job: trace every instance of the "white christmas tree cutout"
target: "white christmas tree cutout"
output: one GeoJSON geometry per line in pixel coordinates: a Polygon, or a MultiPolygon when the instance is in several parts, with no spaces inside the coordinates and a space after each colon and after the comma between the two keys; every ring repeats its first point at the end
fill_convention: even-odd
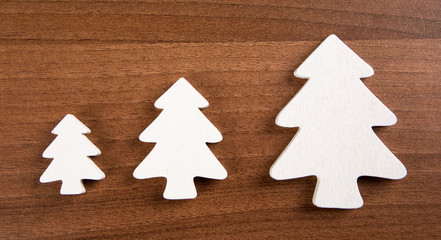
{"type": "Polygon", "coordinates": [[[142,179],[158,177],[167,177],[166,187],[163,195],[165,199],[191,199],[197,196],[196,188],[193,181],[194,177],[201,177],[221,180],[227,178],[227,172],[205,143],[216,143],[222,141],[222,135],[216,128],[202,113],[198,108],[206,108],[209,104],[202,95],[187,82],[184,78],[180,78],[177,82],[164,93],[155,103],[155,107],[163,110],[160,114],[141,134],[139,139],[144,142],[157,143],[153,149],[134,171],[133,176],[138,179],[142,179]]]}
{"type": "Polygon", "coordinates": [[[43,158],[53,158],[53,160],[40,178],[40,182],[44,183],[56,181],[62,181],[60,193],[68,195],[79,194],[85,193],[85,189],[81,179],[98,180],[105,179],[105,174],[98,168],[88,156],[95,156],[100,155],[100,151],[84,134],[90,133],[90,130],[73,115],[68,113],[52,131],[52,134],[58,135],[52,143],[47,148],[43,153],[43,158]]]}
{"type": "Polygon", "coordinates": [[[359,176],[370,176],[391,179],[400,179],[406,176],[407,172],[404,166],[382,142],[373,131],[372,126],[391,126],[397,122],[396,116],[370,92],[360,79],[372,76],[375,71],[339,39],[335,35],[331,35],[298,67],[294,74],[296,77],[309,79],[303,87],[278,115],[276,119],[276,125],[284,127],[299,127],[298,132],[271,168],[270,174],[274,179],[281,180],[312,176],[317,176],[317,183],[312,202],[318,207],[331,208],[359,208],[364,204],[358,189],[357,180],[359,176]]]}

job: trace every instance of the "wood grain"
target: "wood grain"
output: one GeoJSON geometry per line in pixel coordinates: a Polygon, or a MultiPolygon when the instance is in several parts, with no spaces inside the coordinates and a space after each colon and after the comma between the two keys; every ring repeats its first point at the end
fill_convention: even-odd
{"type": "Polygon", "coordinates": [[[193,1],[184,3],[137,1],[68,1],[64,2],[40,1],[2,1],[0,11],[0,193],[0,239],[158,239],[162,238],[195,239],[314,239],[338,238],[436,239],[441,237],[441,146],[441,69],[441,7],[438,1],[353,1],[344,3],[339,1],[193,1]],[[269,177],[269,168],[297,131],[274,125],[275,116],[306,81],[294,77],[292,73],[320,42],[333,32],[375,69],[375,76],[363,80],[371,91],[397,115],[398,123],[392,127],[376,128],[376,133],[407,167],[408,176],[399,182],[365,177],[358,181],[365,205],[362,209],[345,211],[315,208],[311,202],[316,181],[315,177],[277,182],[269,177]],[[152,103],[182,75],[210,102],[210,107],[202,111],[223,134],[223,142],[208,145],[230,174],[224,181],[195,179],[199,195],[196,200],[168,201],[161,198],[166,179],[135,180],[132,176],[133,171],[154,145],[140,142],[137,137],[161,112],[152,103]],[[40,156],[55,136],[49,133],[66,113],[73,113],[93,131],[88,136],[103,152],[92,160],[106,173],[106,180],[84,182],[88,193],[78,196],[59,196],[60,183],[40,184],[38,179],[51,161],[40,156]]]}

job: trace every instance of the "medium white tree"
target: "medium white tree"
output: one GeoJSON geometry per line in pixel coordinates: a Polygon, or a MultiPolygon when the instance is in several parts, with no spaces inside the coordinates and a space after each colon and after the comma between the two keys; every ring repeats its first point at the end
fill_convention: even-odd
{"type": "Polygon", "coordinates": [[[43,158],[52,158],[54,159],[40,178],[40,182],[44,183],[56,181],[62,181],[60,193],[69,195],[85,193],[85,189],[81,179],[99,180],[104,179],[105,175],[93,162],[88,156],[95,156],[100,155],[100,151],[84,134],[90,133],[90,130],[74,116],[68,113],[52,131],[52,134],[58,135],[52,143],[47,148],[43,153],[43,158]]]}
{"type": "Polygon", "coordinates": [[[182,77],[155,102],[155,107],[163,110],[160,114],[141,134],[139,139],[144,142],[152,142],[157,143],[153,149],[134,171],[133,176],[138,179],[142,179],[158,177],[167,177],[166,187],[163,196],[167,199],[190,199],[195,198],[197,194],[193,179],[196,177],[201,177],[215,179],[225,179],[227,176],[227,172],[205,143],[216,143],[222,141],[222,135],[215,127],[202,113],[198,108],[205,108],[209,105],[205,98],[193,88],[187,80],[182,77]]]}
{"type": "Polygon", "coordinates": [[[360,79],[372,76],[375,71],[339,39],[335,35],[331,35],[298,67],[294,74],[296,77],[309,79],[303,87],[278,115],[276,119],[276,124],[283,127],[299,127],[298,132],[271,168],[270,175],[275,179],[280,180],[297,178],[315,175],[318,179],[312,203],[319,207],[330,208],[360,208],[363,204],[357,184],[358,176],[371,176],[392,179],[399,179],[405,177],[407,173],[404,166],[374,133],[372,126],[387,126],[394,125],[397,121],[396,116],[370,92],[360,79]]]}

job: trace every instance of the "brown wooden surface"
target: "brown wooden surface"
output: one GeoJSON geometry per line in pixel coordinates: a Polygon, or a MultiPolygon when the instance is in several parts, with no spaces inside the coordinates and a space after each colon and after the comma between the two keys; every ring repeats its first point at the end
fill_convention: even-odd
{"type": "Polygon", "coordinates": [[[217,239],[323,239],[327,238],[420,239],[441,239],[440,221],[441,217],[441,106],[441,5],[439,1],[256,1],[193,1],[186,3],[138,1],[69,1],[63,2],[41,1],[0,1],[0,239],[7,239],[156,239],[160,238],[217,239]],[[295,78],[292,73],[320,42],[331,33],[336,34],[375,69],[376,74],[363,81],[400,119],[395,126],[375,129],[378,135],[408,169],[408,176],[399,182],[365,177],[358,181],[365,205],[359,210],[333,210],[315,208],[311,202],[316,181],[314,177],[278,182],[270,178],[267,171],[294,135],[296,129],[279,128],[274,124],[275,116],[306,81],[295,78]],[[202,111],[224,135],[224,141],[209,146],[230,174],[225,181],[195,179],[199,195],[196,200],[168,201],[161,198],[166,179],[135,180],[132,176],[133,171],[154,145],[140,142],[137,137],[161,111],[153,107],[153,102],[181,76],[185,77],[210,101],[210,107],[202,111]],[[51,160],[42,158],[41,154],[54,138],[50,131],[68,113],[74,114],[93,131],[87,136],[102,150],[102,155],[92,159],[107,174],[103,181],[86,181],[86,194],[75,196],[59,196],[60,182],[42,184],[37,181],[51,160]]]}

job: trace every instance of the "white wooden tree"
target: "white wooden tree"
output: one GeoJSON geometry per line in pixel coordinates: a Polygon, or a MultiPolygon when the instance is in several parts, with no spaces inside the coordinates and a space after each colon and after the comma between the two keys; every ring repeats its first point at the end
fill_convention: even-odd
{"type": "Polygon", "coordinates": [[[296,77],[309,79],[303,87],[278,115],[276,119],[276,124],[283,127],[299,127],[298,132],[271,168],[270,175],[275,179],[280,180],[304,177],[313,175],[317,176],[317,183],[312,203],[319,207],[330,208],[360,208],[363,204],[357,184],[358,176],[369,176],[393,179],[399,179],[405,177],[407,173],[404,166],[374,133],[372,126],[387,126],[394,125],[397,121],[396,116],[370,92],[360,79],[374,75],[374,70],[340,40],[335,35],[331,35],[302,63],[294,73],[296,77]]]}
{"type": "Polygon", "coordinates": [[[205,98],[192,87],[184,78],[180,78],[177,82],[164,93],[155,103],[155,107],[163,110],[160,114],[141,134],[139,139],[144,142],[152,142],[156,143],[154,148],[135,170],[133,176],[138,179],[142,179],[158,177],[167,177],[166,187],[163,196],[167,199],[190,199],[195,198],[197,194],[193,180],[194,176],[215,179],[225,179],[227,176],[227,172],[205,143],[216,143],[222,141],[222,135],[206,117],[202,113],[198,108],[205,108],[209,105],[205,98]]]}
{"type": "Polygon", "coordinates": [[[95,156],[100,155],[100,151],[84,134],[90,133],[90,130],[74,116],[68,113],[52,131],[52,133],[58,135],[52,143],[47,148],[43,153],[43,158],[53,158],[53,160],[40,178],[40,182],[44,183],[56,181],[62,181],[60,193],[69,195],[85,193],[85,189],[81,179],[99,180],[104,179],[105,175],[93,162],[88,156],[95,156]]]}

